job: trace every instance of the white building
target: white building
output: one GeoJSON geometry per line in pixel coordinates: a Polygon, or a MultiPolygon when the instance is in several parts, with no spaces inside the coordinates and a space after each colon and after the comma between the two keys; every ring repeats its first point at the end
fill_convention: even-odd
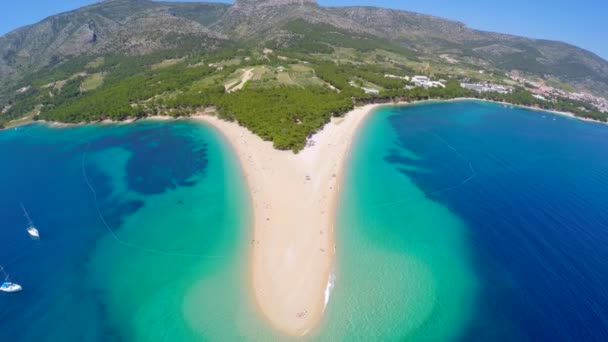
{"type": "Polygon", "coordinates": [[[491,85],[491,91],[494,91],[502,94],[506,94],[511,92],[511,89],[508,88],[504,86],[498,85],[491,85]]]}
{"type": "Polygon", "coordinates": [[[503,94],[507,94],[507,93],[511,92],[511,89],[504,86],[493,84],[470,83],[460,83],[460,86],[465,89],[468,89],[473,90],[479,92],[495,92],[503,94]]]}
{"type": "Polygon", "coordinates": [[[537,94],[533,94],[532,96],[537,99],[541,100],[546,101],[546,98],[544,96],[537,94]]]}
{"type": "Polygon", "coordinates": [[[418,85],[419,84],[425,84],[429,82],[430,82],[430,78],[425,76],[413,76],[411,80],[412,82],[418,85]]]}
{"type": "Polygon", "coordinates": [[[443,83],[436,81],[432,81],[428,82],[428,87],[433,88],[445,88],[445,85],[443,83]]]}
{"type": "Polygon", "coordinates": [[[483,92],[487,91],[485,86],[481,84],[467,83],[460,83],[460,86],[465,89],[473,90],[479,92],[483,92]]]}
{"type": "Polygon", "coordinates": [[[422,76],[413,76],[411,80],[416,86],[420,87],[429,88],[433,88],[438,87],[445,88],[445,86],[443,83],[436,81],[431,81],[430,77],[422,76]]]}

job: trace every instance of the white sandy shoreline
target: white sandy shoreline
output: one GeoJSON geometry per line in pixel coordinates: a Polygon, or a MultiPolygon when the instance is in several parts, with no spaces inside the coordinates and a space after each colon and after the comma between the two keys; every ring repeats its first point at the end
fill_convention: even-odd
{"type": "MultiPolygon", "coordinates": [[[[320,322],[330,294],[330,276],[333,271],[336,246],[334,236],[337,204],[345,165],[356,133],[370,113],[380,107],[425,103],[459,101],[477,101],[492,102],[506,106],[517,106],[506,103],[469,98],[459,98],[450,100],[431,100],[410,102],[371,104],[356,108],[341,118],[335,118],[310,139],[315,142],[314,146],[308,146],[298,154],[274,149],[271,142],[266,142],[235,122],[229,122],[204,113],[190,117],[211,125],[224,135],[238,158],[247,182],[251,199],[253,218],[252,250],[250,267],[253,295],[261,312],[277,330],[292,336],[303,336],[320,322]]],[[[593,122],[597,121],[577,117],[571,114],[520,106],[528,109],[548,112],[593,122]]],[[[143,120],[173,120],[173,117],[164,116],[146,118],[143,120]]],[[[45,122],[54,127],[71,127],[81,124],[57,124],[45,122]]],[[[101,124],[118,124],[126,122],[105,121],[101,124]]]]}
{"type": "MultiPolygon", "coordinates": [[[[468,98],[443,99],[432,99],[413,101],[390,102],[374,103],[367,105],[379,106],[396,106],[411,105],[427,103],[455,102],[460,101],[475,101],[493,103],[506,106],[510,106],[564,116],[583,121],[602,124],[608,124],[608,122],[600,121],[588,118],[581,117],[569,112],[564,112],[529,106],[513,104],[506,102],[502,102],[490,100],[474,98],[468,98]]],[[[104,124],[129,124],[140,121],[159,121],[186,120],[192,117],[187,116],[177,117],[162,115],[154,115],[139,119],[131,118],[124,120],[113,120],[107,119],[95,122],[90,122],[68,123],[42,120],[34,121],[29,121],[15,125],[6,127],[6,130],[28,125],[36,122],[46,124],[51,127],[56,128],[62,128],[75,127],[87,125],[104,124]]],[[[212,115],[214,110],[204,113],[212,115]]]]}
{"type": "MultiPolygon", "coordinates": [[[[224,121],[214,116],[198,115],[193,117],[216,128],[227,138],[238,158],[246,177],[253,208],[253,230],[251,268],[253,294],[260,310],[276,329],[293,336],[302,336],[314,328],[320,321],[330,296],[335,255],[335,231],[337,204],[346,161],[350,154],[350,148],[358,130],[369,114],[379,107],[410,105],[427,102],[448,102],[431,100],[427,101],[373,104],[356,108],[341,118],[335,118],[310,139],[316,144],[307,147],[297,154],[274,149],[271,142],[264,141],[237,123],[224,121]]],[[[467,101],[476,99],[461,98],[447,101],[467,101]]],[[[572,117],[566,113],[555,113],[572,117]]]]}
{"type": "Polygon", "coordinates": [[[247,180],[253,207],[253,229],[251,271],[254,296],[260,309],[276,329],[293,336],[302,336],[315,327],[321,318],[329,295],[328,290],[330,275],[333,269],[335,250],[334,232],[335,214],[344,165],[355,132],[367,115],[380,105],[368,105],[354,110],[342,118],[335,118],[310,139],[315,142],[296,155],[290,151],[281,151],[274,149],[271,142],[266,142],[236,123],[224,121],[216,117],[203,115],[194,117],[215,127],[227,137],[239,159],[247,180]]]}

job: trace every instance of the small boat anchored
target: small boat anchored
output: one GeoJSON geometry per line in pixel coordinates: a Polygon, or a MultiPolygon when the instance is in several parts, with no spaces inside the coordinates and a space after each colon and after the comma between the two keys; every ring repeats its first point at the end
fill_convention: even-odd
{"type": "Polygon", "coordinates": [[[5,276],[5,280],[0,286],[0,292],[4,292],[9,293],[18,292],[22,290],[22,286],[16,283],[11,282],[10,283],[8,274],[7,274],[4,269],[0,264],[0,268],[5,276]]]}
{"type": "Polygon", "coordinates": [[[21,285],[15,283],[9,282],[3,282],[0,286],[0,291],[9,293],[18,292],[22,290],[22,289],[21,285]]]}
{"type": "Polygon", "coordinates": [[[29,226],[26,230],[30,236],[35,237],[33,238],[38,238],[40,237],[39,232],[34,226],[29,226]]]}
{"type": "Polygon", "coordinates": [[[21,207],[28,222],[28,226],[26,229],[27,232],[31,237],[35,239],[39,239],[40,238],[40,234],[38,230],[34,225],[30,217],[23,204],[24,203],[20,203],[21,207]]]}

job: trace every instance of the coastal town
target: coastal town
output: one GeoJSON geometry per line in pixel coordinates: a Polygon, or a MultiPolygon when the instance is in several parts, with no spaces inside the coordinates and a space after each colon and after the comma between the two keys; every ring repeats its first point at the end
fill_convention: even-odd
{"type": "MultiPolygon", "coordinates": [[[[480,93],[490,93],[507,94],[512,93],[515,87],[522,87],[529,91],[535,99],[550,102],[557,102],[560,98],[583,102],[591,105],[596,108],[599,112],[608,113],[608,99],[585,92],[578,92],[568,91],[554,87],[544,83],[533,81],[521,76],[515,72],[511,72],[509,76],[510,85],[487,82],[472,82],[467,78],[462,78],[459,83],[462,88],[474,91],[480,93]]],[[[409,84],[404,87],[409,90],[419,87],[427,89],[432,88],[445,88],[446,79],[434,80],[427,76],[416,75],[411,77],[389,74],[385,74],[385,78],[406,80],[409,84]]],[[[361,88],[368,94],[378,94],[379,90],[370,88],[361,88]]],[[[580,110],[585,110],[583,106],[580,110]]]]}
{"type": "Polygon", "coordinates": [[[601,112],[608,113],[608,99],[590,94],[585,92],[574,92],[556,88],[540,82],[533,81],[519,75],[518,73],[513,72],[509,74],[510,79],[520,85],[525,87],[538,99],[546,101],[555,101],[560,97],[572,100],[585,102],[591,104],[601,112]]]}

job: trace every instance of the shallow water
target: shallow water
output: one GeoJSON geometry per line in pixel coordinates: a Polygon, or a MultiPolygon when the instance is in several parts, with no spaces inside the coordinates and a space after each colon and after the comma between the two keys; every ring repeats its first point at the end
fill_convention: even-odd
{"type": "MultiPolygon", "coordinates": [[[[345,175],[337,223],[337,257],[333,291],[322,323],[304,339],[313,341],[428,340],[608,340],[606,275],[608,271],[608,215],[604,212],[608,199],[607,127],[549,114],[479,102],[466,101],[381,108],[366,121],[355,142],[345,175]]],[[[0,339],[16,341],[118,341],[291,340],[271,330],[251,299],[248,276],[249,204],[245,183],[234,155],[221,135],[208,127],[192,121],[146,122],[129,125],[97,125],[60,129],[36,124],[0,132],[0,262],[25,291],[12,295],[0,294],[0,339]],[[27,236],[19,202],[23,202],[43,237],[35,242],[27,236]]]]}
{"type": "Polygon", "coordinates": [[[449,340],[459,336],[470,319],[478,281],[471,265],[470,249],[466,237],[466,228],[462,221],[443,206],[430,199],[408,178],[386,160],[387,152],[393,148],[398,137],[389,120],[393,109],[381,108],[365,122],[353,147],[343,187],[342,198],[338,216],[336,281],[325,321],[317,337],[323,340],[411,340],[449,340]]]}
{"type": "Polygon", "coordinates": [[[605,153],[608,143],[608,130],[605,125],[585,122],[551,114],[481,102],[464,101],[384,108],[369,119],[354,150],[345,188],[339,224],[337,284],[333,304],[334,322],[347,316],[353,339],[365,339],[365,333],[390,339],[423,340],[532,340],[608,340],[608,290],[606,285],[608,246],[608,160],[605,153]]]}
{"type": "Polygon", "coordinates": [[[236,161],[221,136],[208,127],[192,122],[145,122],[132,125],[79,127],[58,129],[36,124],[0,133],[1,199],[0,262],[15,281],[24,285],[24,291],[13,295],[0,294],[0,335],[3,340],[26,341],[96,341],[105,340],[152,341],[197,340],[223,336],[218,330],[218,324],[232,336],[244,333],[234,329],[234,322],[224,319],[246,314],[247,322],[261,322],[246,291],[245,266],[247,249],[249,212],[245,185],[236,161]],[[21,200],[41,232],[41,241],[32,241],[25,232],[26,222],[18,205],[21,200]]]}

